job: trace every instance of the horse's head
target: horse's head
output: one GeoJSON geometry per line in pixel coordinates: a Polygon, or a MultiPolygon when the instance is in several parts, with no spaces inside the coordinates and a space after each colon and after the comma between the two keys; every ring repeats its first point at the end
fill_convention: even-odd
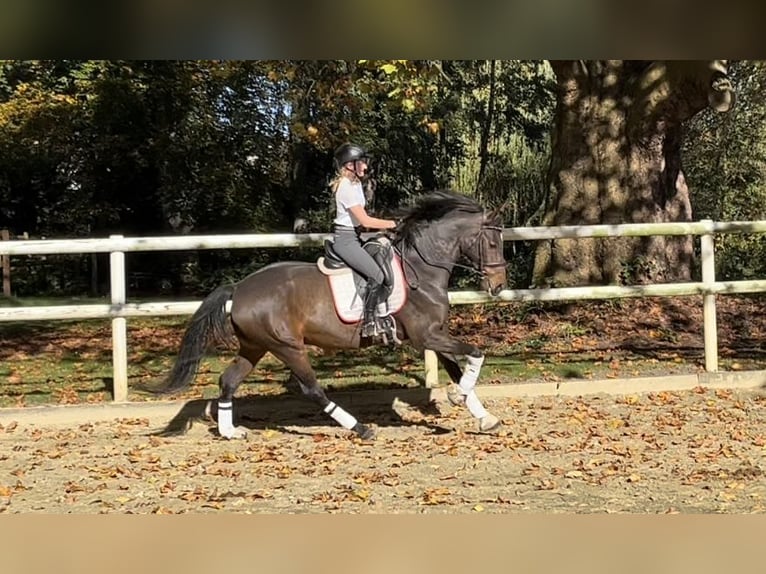
{"type": "Polygon", "coordinates": [[[451,272],[458,258],[468,259],[472,265],[482,276],[482,288],[494,295],[506,286],[506,264],[503,254],[502,221],[499,208],[489,213],[484,210],[475,199],[451,190],[440,190],[420,197],[414,205],[402,211],[402,222],[398,230],[399,240],[405,249],[410,248],[415,255],[430,267],[451,272]]]}
{"type": "Polygon", "coordinates": [[[503,247],[502,222],[498,209],[488,213],[484,213],[479,230],[474,238],[466,238],[466,245],[463,250],[464,256],[471,260],[482,276],[481,283],[481,288],[487,291],[492,295],[496,295],[507,286],[506,262],[504,258],[503,247]]]}

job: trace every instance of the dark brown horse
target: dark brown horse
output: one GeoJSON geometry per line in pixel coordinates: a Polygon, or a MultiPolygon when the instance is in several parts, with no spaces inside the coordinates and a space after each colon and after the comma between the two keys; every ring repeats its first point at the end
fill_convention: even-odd
{"type": "MultiPolygon", "coordinates": [[[[219,379],[218,430],[223,437],[234,438],[243,436],[243,430],[233,426],[232,407],[235,390],[268,351],[290,368],[292,381],[338,423],[365,438],[373,437],[373,431],[328,398],[320,385],[308,359],[307,345],[330,349],[359,348],[362,343],[359,326],[343,322],[336,311],[328,281],[313,262],[282,262],[266,266],[234,284],[219,287],[206,298],[192,317],[183,337],[179,355],[160,392],[175,392],[187,387],[193,380],[203,354],[211,343],[227,340],[226,304],[231,300],[230,322],[240,346],[238,356],[219,379]]],[[[484,356],[477,347],[453,338],[447,328],[449,304],[447,287],[450,275],[460,259],[466,259],[483,277],[483,286],[495,295],[506,285],[506,268],[503,253],[502,225],[496,212],[488,213],[472,198],[450,191],[437,191],[421,197],[415,205],[403,211],[401,222],[394,234],[393,245],[401,261],[408,288],[406,301],[394,316],[399,339],[408,340],[417,350],[432,349],[459,390],[464,403],[479,421],[480,431],[491,430],[501,424],[496,417],[485,410],[474,389],[484,356]],[[458,360],[465,356],[465,368],[461,369],[458,360]]]]}

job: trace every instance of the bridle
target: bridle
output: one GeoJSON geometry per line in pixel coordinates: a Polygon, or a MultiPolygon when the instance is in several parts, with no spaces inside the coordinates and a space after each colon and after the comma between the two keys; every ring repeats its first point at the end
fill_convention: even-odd
{"type": "MultiPolygon", "coordinates": [[[[483,224],[468,247],[469,251],[473,250],[478,241],[478,264],[471,266],[464,265],[456,262],[451,262],[447,263],[438,261],[429,260],[421,251],[416,242],[413,242],[413,247],[421,259],[429,266],[439,268],[451,273],[454,267],[459,267],[478,274],[480,278],[485,279],[488,275],[488,270],[493,268],[504,267],[506,263],[502,255],[502,247],[499,251],[500,257],[495,260],[487,261],[487,257],[485,251],[485,232],[488,230],[502,232],[501,226],[483,224]]],[[[416,279],[414,282],[410,282],[410,287],[415,290],[420,286],[417,277],[417,272],[410,262],[406,260],[402,250],[395,247],[403,263],[410,268],[416,279]]]]}
{"type": "Polygon", "coordinates": [[[498,226],[483,225],[471,246],[471,249],[479,241],[479,264],[475,271],[479,272],[482,277],[487,277],[487,269],[501,267],[505,267],[506,263],[502,255],[502,247],[500,247],[498,251],[500,255],[495,261],[487,261],[485,250],[485,236],[484,232],[487,230],[498,231],[500,234],[502,243],[502,227],[498,226]]]}

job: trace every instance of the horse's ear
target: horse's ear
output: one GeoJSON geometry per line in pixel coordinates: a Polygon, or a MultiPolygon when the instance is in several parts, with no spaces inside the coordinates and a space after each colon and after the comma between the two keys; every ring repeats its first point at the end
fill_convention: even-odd
{"type": "Polygon", "coordinates": [[[502,214],[506,210],[510,203],[510,199],[507,199],[504,203],[496,207],[489,212],[486,216],[486,221],[494,224],[498,224],[503,221],[502,214]]]}

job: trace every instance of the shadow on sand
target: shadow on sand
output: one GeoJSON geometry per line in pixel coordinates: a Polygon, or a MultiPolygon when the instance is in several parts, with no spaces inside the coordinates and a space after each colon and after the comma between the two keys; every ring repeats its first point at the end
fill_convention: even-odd
{"type": "MultiPolygon", "coordinates": [[[[441,414],[439,406],[434,399],[431,389],[421,388],[395,389],[334,392],[331,399],[354,415],[360,422],[385,427],[407,426],[422,427],[436,434],[450,433],[452,429],[421,420],[423,416],[441,414]],[[415,420],[407,420],[410,414],[415,420]]],[[[249,430],[276,429],[289,434],[312,435],[316,430],[301,432],[300,427],[326,426],[330,428],[340,428],[312,402],[302,397],[291,394],[284,394],[275,396],[263,395],[246,396],[234,399],[234,424],[249,430]]],[[[175,416],[160,430],[152,434],[159,436],[172,436],[185,434],[195,422],[202,422],[210,426],[210,432],[218,437],[216,425],[217,415],[217,401],[213,399],[194,399],[185,402],[175,416]]]]}

